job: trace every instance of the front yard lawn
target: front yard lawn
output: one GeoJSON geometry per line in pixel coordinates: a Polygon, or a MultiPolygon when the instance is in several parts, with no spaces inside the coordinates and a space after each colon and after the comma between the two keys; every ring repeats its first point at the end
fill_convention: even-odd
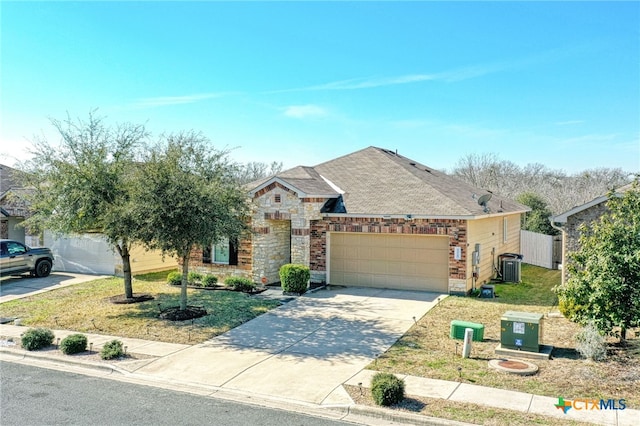
{"type": "Polygon", "coordinates": [[[0,304],[0,317],[14,317],[23,319],[21,324],[32,327],[43,327],[151,340],[175,343],[196,344],[223,333],[279,305],[278,301],[268,300],[238,292],[188,289],[188,304],[205,307],[209,315],[191,321],[175,322],[158,319],[159,310],[179,305],[180,288],[167,285],[165,272],[135,276],[133,286],[135,293],[149,293],[156,299],[137,304],[112,304],[108,298],[123,293],[123,278],[100,279],[47,292],[26,298],[0,304]]]}
{"type": "Polygon", "coordinates": [[[625,399],[629,408],[640,409],[640,339],[638,334],[628,333],[628,347],[623,349],[610,342],[607,361],[594,363],[583,360],[575,350],[575,335],[581,328],[563,317],[550,316],[544,318],[542,343],[555,346],[551,360],[530,360],[541,368],[537,375],[525,377],[500,373],[488,368],[488,360],[496,359],[495,348],[500,342],[500,317],[507,311],[519,311],[546,314],[557,311],[557,299],[550,289],[560,282],[560,272],[523,264],[521,284],[496,284],[496,299],[481,299],[473,297],[448,297],[431,310],[391,348],[367,368],[375,370],[469,383],[554,397],[608,399],[625,399]],[[461,320],[481,323],[485,326],[483,342],[473,342],[470,359],[461,359],[462,341],[449,338],[451,320],[461,320]]]}

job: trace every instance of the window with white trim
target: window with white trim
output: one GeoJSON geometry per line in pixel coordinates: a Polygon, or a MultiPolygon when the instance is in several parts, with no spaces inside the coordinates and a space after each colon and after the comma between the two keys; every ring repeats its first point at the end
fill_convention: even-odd
{"type": "Polygon", "coordinates": [[[203,263],[211,263],[220,264],[237,265],[237,244],[235,244],[227,238],[223,238],[217,243],[203,249],[203,263]]]}

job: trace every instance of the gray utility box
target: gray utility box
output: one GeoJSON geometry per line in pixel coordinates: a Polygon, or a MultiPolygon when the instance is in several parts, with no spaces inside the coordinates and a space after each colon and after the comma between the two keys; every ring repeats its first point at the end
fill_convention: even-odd
{"type": "Polygon", "coordinates": [[[501,348],[520,350],[531,352],[539,352],[542,339],[543,329],[542,324],[543,314],[530,313],[524,312],[507,311],[501,318],[501,348]]]}

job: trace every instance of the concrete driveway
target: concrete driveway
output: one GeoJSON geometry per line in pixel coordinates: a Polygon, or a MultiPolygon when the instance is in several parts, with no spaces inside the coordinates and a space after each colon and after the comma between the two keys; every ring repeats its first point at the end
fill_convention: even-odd
{"type": "Polygon", "coordinates": [[[151,375],[174,381],[214,386],[258,396],[262,394],[291,400],[330,405],[351,403],[341,386],[391,346],[419,319],[436,304],[443,295],[423,292],[360,288],[338,288],[332,287],[299,298],[265,314],[207,342],[186,349],[155,361],[141,368],[138,373],[151,375]]]}
{"type": "Polygon", "coordinates": [[[14,277],[15,276],[3,277],[0,280],[0,303],[44,292],[71,285],[107,277],[100,275],[92,275],[62,272],[52,272],[49,276],[41,278],[32,277],[27,274],[22,276],[14,277]]]}

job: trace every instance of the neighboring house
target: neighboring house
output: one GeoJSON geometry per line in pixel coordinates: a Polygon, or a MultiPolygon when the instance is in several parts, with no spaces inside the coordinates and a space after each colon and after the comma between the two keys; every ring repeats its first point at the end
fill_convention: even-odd
{"type": "MultiPolygon", "coordinates": [[[[39,235],[31,235],[19,223],[29,216],[29,206],[21,195],[28,191],[19,185],[14,176],[16,169],[0,164],[0,238],[16,240],[31,246],[37,246],[44,245],[52,249],[54,256],[53,271],[116,275],[122,275],[122,260],[107,243],[105,238],[100,234],[88,234],[69,236],[57,236],[45,231],[43,241],[39,235]]],[[[158,251],[146,251],[140,245],[131,249],[131,265],[133,273],[140,273],[175,268],[179,265],[174,258],[165,257],[158,251]]]]}
{"type": "Polygon", "coordinates": [[[278,271],[282,265],[290,262],[310,266],[312,282],[332,284],[464,293],[494,277],[499,254],[518,253],[520,248],[520,220],[527,207],[489,193],[389,150],[370,147],[312,167],[299,166],[251,184],[249,192],[252,201],[251,234],[237,243],[227,241],[193,253],[190,264],[196,269],[223,275],[242,275],[264,283],[280,282],[278,271]]]}
{"type": "MultiPolygon", "coordinates": [[[[580,247],[579,240],[581,235],[580,228],[581,225],[589,226],[594,221],[598,220],[607,210],[606,202],[609,198],[608,195],[603,195],[583,204],[551,218],[553,225],[562,231],[562,239],[563,243],[562,250],[562,270],[563,268],[562,280],[563,284],[568,278],[568,272],[566,267],[570,253],[577,251],[580,247]]],[[[616,190],[615,194],[620,194],[627,191],[631,188],[632,184],[628,184],[616,190]]]]}
{"type": "Polygon", "coordinates": [[[29,234],[23,227],[18,225],[29,215],[28,206],[21,196],[26,191],[18,183],[15,177],[16,170],[8,166],[0,164],[0,238],[15,240],[30,245],[40,245],[40,240],[38,236],[29,234]]]}
{"type": "MultiPolygon", "coordinates": [[[[55,258],[53,271],[122,276],[123,272],[122,259],[108,242],[105,236],[100,233],[92,233],[76,234],[67,236],[61,235],[55,235],[48,231],[44,231],[44,244],[53,251],[55,258]]],[[[174,257],[163,256],[160,250],[147,251],[140,245],[135,245],[131,248],[130,257],[131,270],[135,274],[178,268],[178,262],[174,257]]]]}

